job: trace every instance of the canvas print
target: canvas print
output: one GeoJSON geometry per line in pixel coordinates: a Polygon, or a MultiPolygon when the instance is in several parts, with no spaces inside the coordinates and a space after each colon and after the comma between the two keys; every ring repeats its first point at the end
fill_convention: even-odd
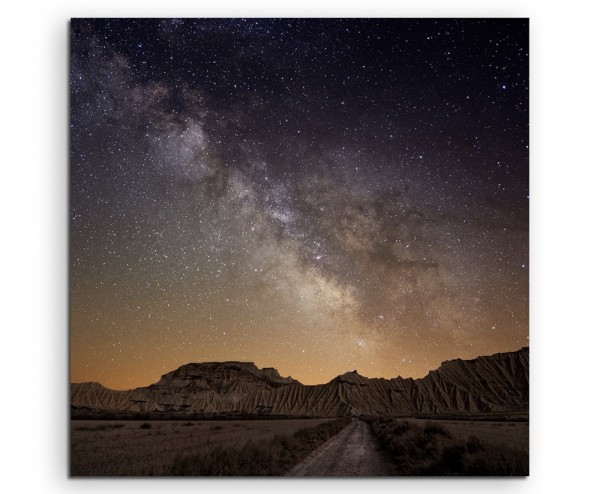
{"type": "Polygon", "coordinates": [[[70,471],[72,476],[278,476],[301,477],[440,476],[525,476],[529,474],[528,183],[528,19],[402,19],[398,18],[288,19],[164,19],[75,19],[71,20],[70,113],[70,382],[71,390],[70,471]]]}

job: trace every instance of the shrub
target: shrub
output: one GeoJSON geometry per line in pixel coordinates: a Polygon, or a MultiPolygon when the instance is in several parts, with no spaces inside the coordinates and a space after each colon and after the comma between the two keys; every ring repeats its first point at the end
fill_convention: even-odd
{"type": "Polygon", "coordinates": [[[451,437],[450,433],[442,426],[439,424],[435,422],[429,422],[424,426],[424,430],[425,434],[442,435],[446,437],[451,437]]]}

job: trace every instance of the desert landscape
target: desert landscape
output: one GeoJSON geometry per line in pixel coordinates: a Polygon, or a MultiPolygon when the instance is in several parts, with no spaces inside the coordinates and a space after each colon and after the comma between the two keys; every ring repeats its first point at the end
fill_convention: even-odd
{"type": "Polygon", "coordinates": [[[75,477],[136,476],[199,476],[364,477],[399,476],[526,476],[529,471],[529,26],[527,18],[260,18],[76,18],[71,20],[70,100],[70,474],[75,477]]]}
{"type": "Polygon", "coordinates": [[[258,369],[254,364],[235,362],[189,364],[165,375],[154,385],[129,391],[111,391],[96,383],[72,384],[71,474],[75,476],[158,476],[186,475],[195,476],[248,476],[275,475],[298,476],[491,475],[528,475],[528,348],[520,351],[446,363],[421,380],[403,379],[369,379],[352,372],[340,376],[323,386],[305,386],[291,378],[282,378],[274,368],[258,369]]]}

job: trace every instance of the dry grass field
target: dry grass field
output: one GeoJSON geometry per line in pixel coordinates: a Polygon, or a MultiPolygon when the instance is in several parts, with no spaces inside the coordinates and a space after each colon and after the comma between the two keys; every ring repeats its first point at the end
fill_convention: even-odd
{"type": "Polygon", "coordinates": [[[244,446],[250,443],[273,440],[276,436],[292,436],[301,429],[312,428],[326,422],[331,419],[299,419],[295,420],[192,421],[117,421],[77,420],[71,421],[71,476],[81,476],[166,475],[175,463],[182,458],[205,454],[218,449],[244,446]]]}
{"type": "MultiPolygon", "coordinates": [[[[474,436],[484,442],[490,443],[504,447],[527,451],[529,446],[529,422],[489,421],[447,420],[439,421],[435,422],[450,432],[453,437],[468,440],[470,436],[474,436]]],[[[434,421],[425,419],[407,419],[407,422],[412,423],[419,424],[423,426],[434,421]]]]}
{"type": "Polygon", "coordinates": [[[449,420],[372,418],[366,418],[382,448],[386,450],[394,466],[396,475],[415,476],[525,476],[529,474],[529,445],[528,422],[449,420]]]}
{"type": "MultiPolygon", "coordinates": [[[[333,419],[159,421],[123,420],[72,420],[71,475],[76,476],[212,476],[223,475],[244,476],[284,474],[322,444],[338,433],[351,421],[347,419],[333,419]]],[[[452,475],[528,475],[529,425],[527,421],[445,419],[437,420],[418,418],[403,419],[364,417],[381,447],[389,455],[391,475],[425,476],[452,475]]]]}

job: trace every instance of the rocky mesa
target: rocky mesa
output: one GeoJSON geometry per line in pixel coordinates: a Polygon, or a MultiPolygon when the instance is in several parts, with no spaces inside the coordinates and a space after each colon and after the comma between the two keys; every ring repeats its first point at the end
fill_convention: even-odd
{"type": "Polygon", "coordinates": [[[115,391],[93,382],[71,384],[71,403],[73,412],[144,413],[161,413],[217,415],[260,415],[330,417],[350,415],[377,415],[508,412],[527,411],[529,404],[529,348],[523,348],[518,351],[479,357],[472,360],[454,360],[446,362],[423,378],[415,379],[398,377],[390,379],[364,377],[354,371],[343,374],[323,385],[305,385],[289,377],[282,377],[275,368],[260,368],[249,362],[211,362],[186,364],[166,374],[156,384],[125,391],[115,391]]]}

